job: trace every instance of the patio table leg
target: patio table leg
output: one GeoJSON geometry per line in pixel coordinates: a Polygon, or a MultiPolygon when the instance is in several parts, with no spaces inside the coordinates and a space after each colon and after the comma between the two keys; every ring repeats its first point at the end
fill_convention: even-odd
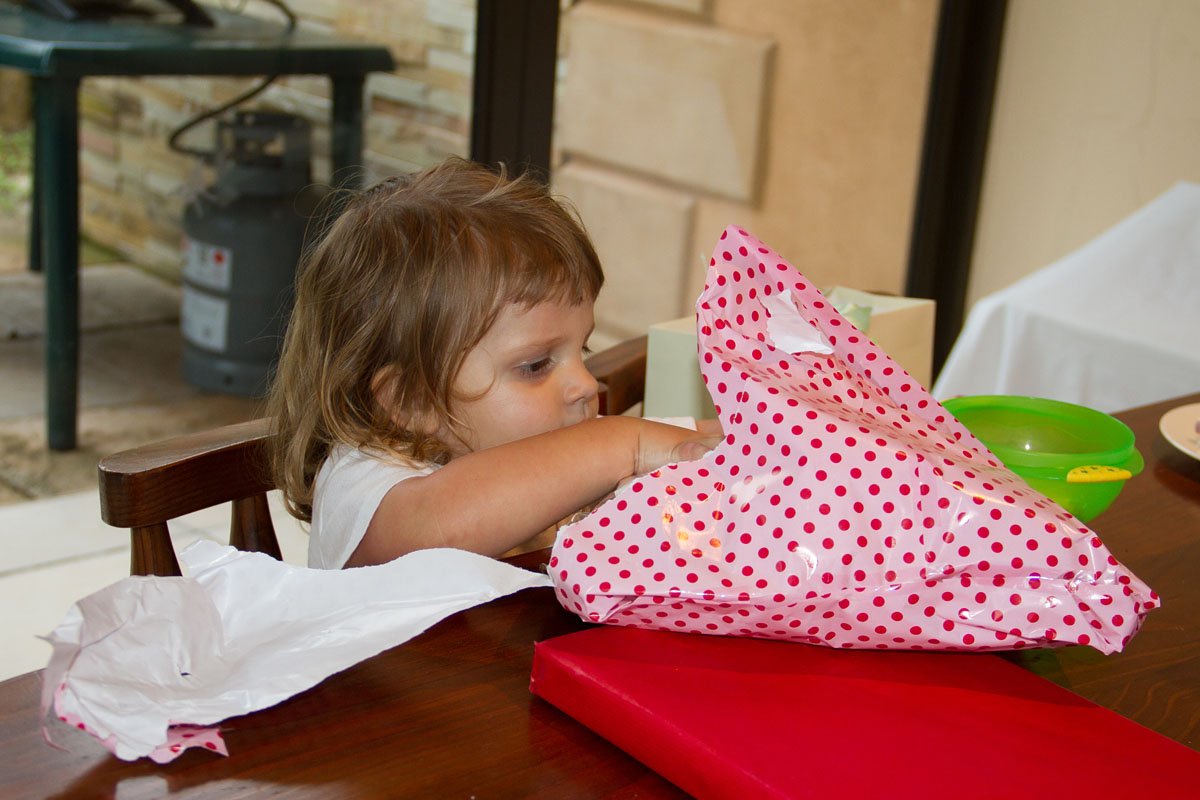
{"type": "Polygon", "coordinates": [[[28,230],[27,261],[29,272],[40,272],[42,263],[41,243],[40,200],[41,181],[38,175],[38,159],[37,136],[31,139],[31,156],[30,160],[31,178],[31,191],[28,230]]]}
{"type": "Polygon", "coordinates": [[[36,77],[35,82],[35,125],[36,151],[35,181],[38,187],[42,268],[45,276],[45,299],[46,337],[45,341],[47,436],[50,450],[70,450],[76,448],[79,356],[79,306],[78,97],[79,79],[72,77],[36,77]]]}
{"type": "Polygon", "coordinates": [[[331,185],[337,188],[360,188],[364,180],[362,157],[364,135],[363,126],[362,99],[365,79],[360,75],[330,75],[332,91],[331,166],[332,170],[331,185]]]}

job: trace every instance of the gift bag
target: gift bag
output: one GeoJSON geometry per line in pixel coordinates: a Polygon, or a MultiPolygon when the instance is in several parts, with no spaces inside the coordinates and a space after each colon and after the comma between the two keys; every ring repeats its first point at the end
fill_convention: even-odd
{"type": "Polygon", "coordinates": [[[842,648],[988,650],[1083,643],[1106,653],[1121,650],[1159,598],[1111,555],[1095,533],[1013,474],[866,336],[846,321],[796,269],[744,230],[730,226],[717,244],[697,309],[700,368],[726,435],[722,443],[700,460],[669,465],[634,481],[581,521],[559,531],[549,569],[560,603],[586,620],[663,630],[783,639],[842,648]]]}

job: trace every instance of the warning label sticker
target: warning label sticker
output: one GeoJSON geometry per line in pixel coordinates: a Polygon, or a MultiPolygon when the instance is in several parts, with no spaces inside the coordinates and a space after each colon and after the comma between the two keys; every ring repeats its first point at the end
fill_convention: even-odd
{"type": "Polygon", "coordinates": [[[182,272],[184,280],[206,288],[221,291],[228,291],[231,285],[233,255],[231,249],[207,243],[185,236],[183,240],[184,262],[182,272]]]}
{"type": "Polygon", "coordinates": [[[184,339],[198,347],[223,353],[227,345],[228,302],[184,285],[182,290],[181,319],[181,331],[184,339]]]}

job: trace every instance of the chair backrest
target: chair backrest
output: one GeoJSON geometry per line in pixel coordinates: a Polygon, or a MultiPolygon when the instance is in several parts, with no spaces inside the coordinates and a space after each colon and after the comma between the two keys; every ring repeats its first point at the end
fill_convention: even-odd
{"type": "MultiPolygon", "coordinates": [[[[109,455],[98,463],[101,516],[109,525],[131,528],[131,575],[181,575],[170,537],[168,521],[201,509],[232,502],[230,544],[239,549],[262,552],[282,558],[271,520],[266,493],[275,487],[267,464],[271,437],[269,421],[265,418],[172,438],[109,455]]],[[[643,399],[647,340],[643,335],[590,356],[586,365],[601,384],[601,414],[622,413],[643,399]]]]}

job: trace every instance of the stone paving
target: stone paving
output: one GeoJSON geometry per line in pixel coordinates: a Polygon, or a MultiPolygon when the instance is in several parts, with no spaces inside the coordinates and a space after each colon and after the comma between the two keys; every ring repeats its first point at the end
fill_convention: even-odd
{"type": "Polygon", "coordinates": [[[261,410],[257,400],[204,392],[185,383],[180,376],[179,287],[128,264],[87,263],[81,274],[81,350],[79,448],[71,452],[51,452],[46,448],[44,412],[44,303],[42,275],[26,270],[25,218],[11,217],[0,221],[0,505],[96,488],[95,465],[102,455],[165,437],[252,418],[261,410]]]}

